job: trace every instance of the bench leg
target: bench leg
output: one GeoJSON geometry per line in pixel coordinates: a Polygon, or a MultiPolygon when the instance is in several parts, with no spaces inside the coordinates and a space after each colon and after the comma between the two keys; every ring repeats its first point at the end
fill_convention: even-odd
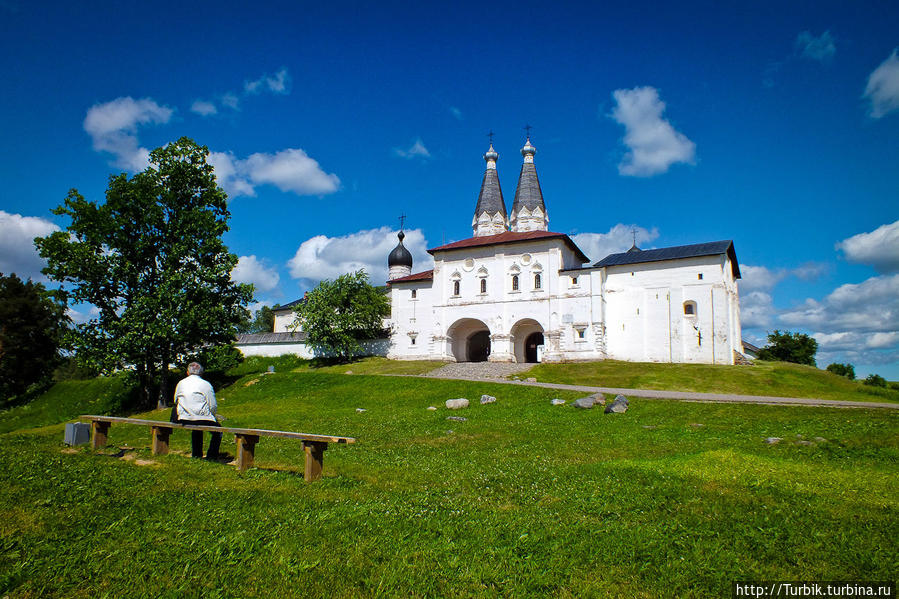
{"type": "Polygon", "coordinates": [[[254,463],[255,445],[259,440],[259,436],[255,435],[236,434],[237,456],[237,462],[238,470],[244,471],[251,467],[254,463]]]}
{"type": "Polygon", "coordinates": [[[166,427],[160,427],[152,426],[152,442],[151,446],[153,455],[166,455],[169,451],[169,438],[173,430],[172,428],[166,427]]]}
{"type": "Polygon", "coordinates": [[[109,422],[92,421],[91,425],[92,431],[92,449],[96,450],[107,445],[108,439],[108,431],[110,426],[109,422]]]}
{"type": "Polygon", "coordinates": [[[303,441],[305,457],[304,472],[304,478],[307,483],[321,478],[323,463],[323,453],[327,448],[327,442],[321,442],[303,441]]]}

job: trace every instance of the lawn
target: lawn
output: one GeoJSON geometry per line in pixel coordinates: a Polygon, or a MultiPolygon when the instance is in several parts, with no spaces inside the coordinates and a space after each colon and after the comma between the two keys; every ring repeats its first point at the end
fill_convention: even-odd
{"type": "Polygon", "coordinates": [[[724,393],[874,402],[899,401],[899,390],[871,387],[814,367],[788,363],[756,361],[752,366],[739,366],[695,364],[641,363],[605,360],[606,361],[557,364],[539,364],[520,377],[536,377],[538,381],[603,387],[724,393]]]}
{"type": "MultiPolygon", "coordinates": [[[[729,596],[731,580],[892,580],[899,569],[899,415],[895,411],[707,404],[635,399],[623,416],[550,404],[551,398],[575,399],[572,393],[497,384],[277,369],[273,375],[247,374],[219,392],[220,410],[230,425],[356,436],[356,445],[331,447],[325,454],[324,479],[310,484],[303,482],[301,450],[294,441],[265,438],[256,449],[256,468],[242,474],[229,465],[189,459],[188,435],[174,433],[172,455],[150,456],[147,430],[114,425],[106,452],[64,449],[62,426],[35,420],[35,427],[0,435],[0,597],[100,597],[539,596],[686,597],[729,596]],[[475,400],[468,410],[447,411],[442,402],[459,396],[475,400]],[[497,403],[482,406],[476,401],[483,392],[497,396],[497,403]]],[[[235,446],[227,437],[222,448],[233,455],[235,446]]],[[[137,415],[165,419],[165,411],[137,415]]]]}

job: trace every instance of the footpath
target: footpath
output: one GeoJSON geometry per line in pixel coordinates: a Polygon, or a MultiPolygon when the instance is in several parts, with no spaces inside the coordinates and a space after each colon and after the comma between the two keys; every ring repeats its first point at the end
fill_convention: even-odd
{"type": "Polygon", "coordinates": [[[453,379],[540,387],[551,389],[578,391],[586,394],[599,393],[632,397],[714,403],[734,403],[772,405],[793,405],[819,407],[899,409],[899,403],[883,402],[868,402],[821,399],[710,393],[618,388],[538,382],[534,380],[511,380],[504,377],[517,374],[522,375],[534,365],[531,364],[478,362],[480,363],[452,363],[421,376],[434,378],[453,379]]]}

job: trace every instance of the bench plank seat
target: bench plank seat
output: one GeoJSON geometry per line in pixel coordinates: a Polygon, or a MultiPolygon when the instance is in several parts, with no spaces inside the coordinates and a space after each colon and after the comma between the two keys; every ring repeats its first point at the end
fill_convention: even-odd
{"type": "Polygon", "coordinates": [[[323,435],[274,430],[211,426],[207,425],[191,425],[154,420],[96,415],[82,415],[79,419],[90,421],[92,433],[92,448],[96,450],[108,444],[108,433],[110,425],[114,423],[149,426],[152,434],[151,448],[154,455],[163,455],[169,452],[169,438],[174,429],[195,430],[234,434],[237,447],[237,466],[241,472],[253,466],[255,455],[255,446],[262,436],[295,439],[302,441],[304,449],[304,477],[307,482],[320,479],[323,462],[323,453],[327,448],[328,443],[337,443],[350,444],[355,443],[355,439],[350,437],[323,435]]]}

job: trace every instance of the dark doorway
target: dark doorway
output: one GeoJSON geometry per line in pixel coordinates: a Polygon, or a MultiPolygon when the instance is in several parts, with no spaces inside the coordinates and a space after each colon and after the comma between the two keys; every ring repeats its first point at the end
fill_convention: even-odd
{"type": "Polygon", "coordinates": [[[537,363],[537,346],[544,344],[544,337],[542,333],[536,332],[538,333],[533,333],[526,338],[525,345],[525,363],[537,363]]]}
{"type": "Polygon", "coordinates": [[[484,330],[475,333],[470,336],[468,340],[468,360],[471,362],[482,362],[487,361],[490,351],[490,336],[489,331],[484,330]]]}

